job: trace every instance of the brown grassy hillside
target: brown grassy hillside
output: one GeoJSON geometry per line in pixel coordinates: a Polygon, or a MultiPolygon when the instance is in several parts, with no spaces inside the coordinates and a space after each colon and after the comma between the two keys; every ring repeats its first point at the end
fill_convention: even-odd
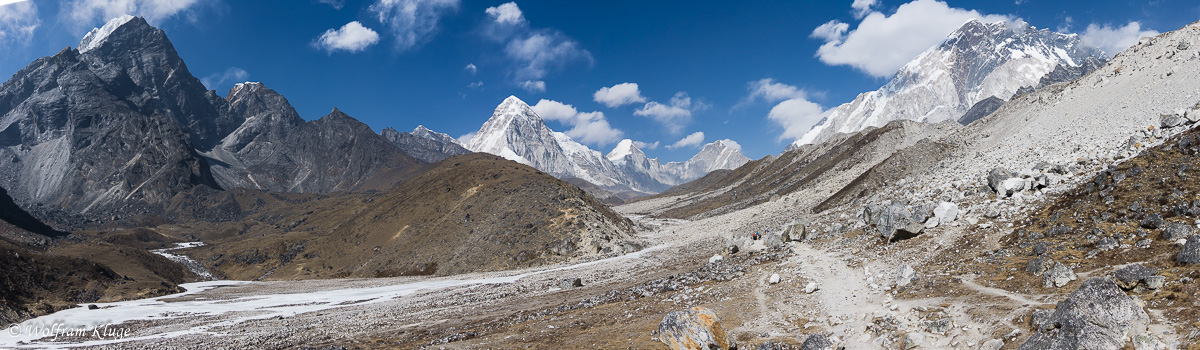
{"type": "Polygon", "coordinates": [[[220,224],[194,224],[159,228],[166,233],[200,239],[210,245],[183,252],[208,265],[216,273],[232,279],[292,279],[446,274],[511,269],[564,261],[571,258],[634,249],[634,245],[622,242],[631,236],[632,224],[576,187],[527,166],[485,154],[469,154],[451,158],[383,193],[344,193],[321,199],[291,201],[279,197],[254,199],[267,208],[243,221],[220,224]]]}

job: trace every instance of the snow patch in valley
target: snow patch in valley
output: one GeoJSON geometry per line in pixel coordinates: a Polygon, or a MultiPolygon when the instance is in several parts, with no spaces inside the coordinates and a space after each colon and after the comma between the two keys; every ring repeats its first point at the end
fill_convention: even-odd
{"type": "MultiPolygon", "coordinates": [[[[189,296],[222,287],[250,286],[266,282],[230,281],[212,281],[182,284],[187,292],[154,298],[110,303],[94,303],[99,308],[91,311],[86,307],[78,307],[35,318],[7,328],[0,338],[0,346],[26,348],[94,346],[140,340],[164,339],[193,334],[221,335],[214,328],[235,325],[246,321],[285,317],[354,305],[372,304],[404,297],[422,291],[472,285],[512,283],[523,278],[549,272],[573,269],[625,259],[636,259],[647,253],[665,248],[666,243],[624,255],[571,265],[507,276],[467,279],[433,279],[377,287],[337,289],[302,293],[262,294],[223,299],[211,299],[189,296]],[[50,341],[34,343],[34,340],[44,338],[46,330],[82,329],[107,325],[113,329],[121,329],[120,325],[133,321],[157,321],[188,317],[207,317],[224,316],[222,321],[189,328],[184,330],[116,339],[110,338],[98,339],[92,338],[80,343],[71,343],[50,341]]],[[[197,242],[190,242],[174,249],[197,246],[197,242]]]]}

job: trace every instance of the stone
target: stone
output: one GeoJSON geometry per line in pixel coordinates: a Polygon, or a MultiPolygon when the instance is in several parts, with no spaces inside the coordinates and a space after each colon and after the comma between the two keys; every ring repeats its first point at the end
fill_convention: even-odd
{"type": "Polygon", "coordinates": [[[1139,263],[1133,263],[1119,269],[1114,272],[1115,282],[1120,288],[1127,290],[1131,290],[1148,277],[1153,276],[1158,273],[1157,269],[1149,268],[1144,266],[1139,263]]]}
{"type": "Polygon", "coordinates": [[[910,332],[905,335],[905,339],[903,347],[906,350],[915,349],[922,346],[925,342],[925,335],[918,332],[910,332]]]}
{"type": "Polygon", "coordinates": [[[803,342],[801,346],[801,350],[832,350],[834,343],[825,336],[821,334],[815,334],[810,336],[803,342]]]}
{"type": "Polygon", "coordinates": [[[1036,276],[1041,276],[1046,272],[1050,270],[1053,265],[1053,261],[1045,257],[1039,257],[1030,261],[1026,266],[1026,271],[1036,276]]]}
{"type": "Polygon", "coordinates": [[[1184,264],[1200,264],[1200,235],[1193,235],[1187,239],[1177,257],[1177,261],[1184,264]]]}
{"type": "Polygon", "coordinates": [[[1149,276],[1144,279],[1144,283],[1145,283],[1148,289],[1154,290],[1161,289],[1165,284],[1166,280],[1166,276],[1149,276]]]}
{"type": "Polygon", "coordinates": [[[820,289],[818,285],[815,281],[811,281],[805,286],[804,291],[807,294],[811,294],[820,289]]]}
{"type": "Polygon", "coordinates": [[[897,286],[905,286],[909,284],[916,279],[916,271],[912,267],[907,264],[902,264],[897,270],[895,280],[897,286]]]}
{"type": "Polygon", "coordinates": [[[737,349],[734,339],[730,338],[716,314],[707,308],[699,307],[694,307],[684,311],[674,311],[667,314],[660,323],[658,327],[659,340],[665,344],[671,349],[677,350],[688,349],[737,349]]]}
{"type": "Polygon", "coordinates": [[[781,279],[779,274],[772,274],[769,278],[769,283],[771,284],[775,284],[779,283],[781,279]]]}
{"type": "Polygon", "coordinates": [[[94,304],[90,304],[87,306],[88,310],[96,310],[100,308],[96,305],[94,304]]]}
{"type": "Polygon", "coordinates": [[[1005,180],[1016,176],[1016,174],[1004,168],[994,168],[989,171],[987,178],[988,185],[995,194],[999,195],[1003,195],[1005,192],[1004,184],[1005,180]]]}
{"type": "Polygon", "coordinates": [[[941,318],[936,320],[926,321],[921,324],[927,332],[940,335],[945,335],[953,326],[953,321],[949,318],[941,318]]]}
{"type": "Polygon", "coordinates": [[[579,287],[583,286],[581,278],[568,278],[560,281],[560,288],[565,289],[570,289],[579,287]]]}
{"type": "Polygon", "coordinates": [[[1182,116],[1177,114],[1172,113],[1170,114],[1166,114],[1160,115],[1160,124],[1162,128],[1172,128],[1183,124],[1183,120],[1182,116]]]}
{"type": "Polygon", "coordinates": [[[713,264],[719,262],[723,260],[723,257],[719,254],[715,254],[714,256],[710,257],[709,262],[709,264],[713,264]]]}
{"type": "Polygon", "coordinates": [[[1025,187],[1026,183],[1023,179],[1015,177],[1003,180],[1003,188],[1005,192],[1005,195],[1010,196],[1015,193],[1017,193],[1026,189],[1025,187]]]}
{"type": "Polygon", "coordinates": [[[1140,226],[1147,229],[1158,229],[1164,225],[1164,220],[1160,214],[1155,213],[1147,216],[1140,222],[1140,226]]]}
{"type": "Polygon", "coordinates": [[[1043,286],[1046,288],[1056,288],[1061,287],[1067,284],[1071,281],[1076,280],[1076,276],[1070,268],[1060,263],[1056,262],[1043,276],[1043,286]]]}
{"type": "Polygon", "coordinates": [[[878,219],[876,223],[876,228],[882,237],[891,240],[898,230],[904,229],[911,222],[911,213],[901,203],[894,203],[884,208],[882,212],[878,215],[878,219]]]}
{"type": "Polygon", "coordinates": [[[785,227],[782,231],[781,238],[784,242],[799,241],[804,241],[808,239],[807,227],[810,223],[806,220],[802,220],[798,219],[793,221],[785,226],[785,227]]]}
{"type": "Polygon", "coordinates": [[[956,220],[959,212],[957,204],[950,202],[941,202],[933,211],[934,216],[937,220],[938,224],[944,225],[956,220]]]}
{"type": "Polygon", "coordinates": [[[1137,300],[1125,294],[1111,279],[1104,277],[1096,277],[1088,280],[1061,302],[1041,327],[1037,327],[1034,333],[1018,348],[1022,350],[1045,349],[1118,349],[1123,347],[1131,336],[1145,334],[1150,320],[1148,315],[1137,300]]]}
{"type": "Polygon", "coordinates": [[[936,217],[932,217],[925,221],[923,227],[926,229],[936,228],[940,223],[938,219],[936,217]]]}
{"type": "Polygon", "coordinates": [[[1150,334],[1144,334],[1144,335],[1133,336],[1133,350],[1165,350],[1170,348],[1164,344],[1152,335],[1150,334]]]}
{"type": "Polygon", "coordinates": [[[1095,246],[1098,250],[1105,251],[1111,250],[1116,248],[1119,246],[1119,242],[1114,239],[1115,238],[1109,237],[1104,237],[1095,243],[1095,246]]]}
{"type": "Polygon", "coordinates": [[[1033,311],[1031,315],[1031,325],[1034,331],[1036,332],[1040,330],[1047,330],[1052,329],[1054,325],[1052,324],[1051,317],[1055,311],[1054,309],[1039,309],[1033,311]]]}
{"type": "Polygon", "coordinates": [[[980,350],[1000,350],[1004,344],[1003,340],[999,339],[992,339],[985,342],[980,346],[980,350]]]}
{"type": "Polygon", "coordinates": [[[1170,241],[1175,241],[1181,239],[1185,239],[1190,236],[1193,235],[1195,230],[1193,226],[1181,223],[1172,222],[1167,225],[1162,234],[1164,239],[1170,241]]]}

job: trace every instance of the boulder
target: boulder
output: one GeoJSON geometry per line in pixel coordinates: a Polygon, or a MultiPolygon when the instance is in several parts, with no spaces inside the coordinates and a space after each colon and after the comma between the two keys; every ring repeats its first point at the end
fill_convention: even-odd
{"type": "Polygon", "coordinates": [[[1200,264],[1200,235],[1193,235],[1187,239],[1180,252],[1177,257],[1177,261],[1184,264],[1200,264]]]}
{"type": "Polygon", "coordinates": [[[1035,329],[1035,333],[1020,346],[1020,350],[1047,349],[1118,349],[1123,347],[1131,336],[1145,334],[1149,323],[1149,317],[1136,300],[1126,294],[1109,278],[1099,277],[1090,279],[1060,303],[1043,325],[1035,329]]]}
{"type": "Polygon", "coordinates": [[[833,348],[833,343],[825,336],[821,334],[815,334],[810,336],[803,342],[801,346],[801,350],[829,350],[833,348]]]}
{"type": "Polygon", "coordinates": [[[1047,288],[1054,288],[1061,287],[1072,281],[1078,279],[1070,268],[1060,263],[1056,262],[1043,276],[1043,286],[1047,288]]]}
{"type": "Polygon", "coordinates": [[[701,307],[694,307],[688,310],[670,312],[663,319],[658,327],[659,339],[671,349],[677,350],[688,349],[736,349],[736,342],[728,336],[717,315],[711,310],[701,307]]]}
{"type": "Polygon", "coordinates": [[[1017,193],[1026,189],[1026,182],[1024,179],[1013,177],[1003,181],[1004,196],[1010,196],[1015,193],[1017,193]]]}
{"type": "Polygon", "coordinates": [[[878,216],[876,227],[881,236],[890,240],[895,235],[897,231],[905,229],[911,221],[911,213],[900,203],[894,203],[884,208],[878,216]]]}
{"type": "Polygon", "coordinates": [[[914,269],[910,266],[906,264],[903,264],[897,269],[895,282],[897,286],[905,286],[909,284],[916,279],[916,273],[914,269]]]}
{"type": "Polygon", "coordinates": [[[1185,239],[1193,234],[1195,230],[1193,226],[1181,223],[1173,222],[1167,225],[1162,234],[1164,239],[1168,241],[1176,241],[1181,239],[1185,239]]]}
{"type": "Polygon", "coordinates": [[[1178,114],[1173,113],[1167,114],[1160,115],[1160,124],[1162,128],[1170,128],[1178,126],[1183,124],[1183,117],[1178,114]]]}
{"type": "Polygon", "coordinates": [[[959,211],[957,204],[950,202],[941,202],[933,211],[934,216],[939,224],[944,225],[953,221],[957,218],[959,211]]]}
{"type": "Polygon", "coordinates": [[[568,278],[560,281],[560,288],[565,289],[570,289],[579,287],[583,286],[581,278],[568,278]]]}
{"type": "Polygon", "coordinates": [[[1166,280],[1166,276],[1149,276],[1144,279],[1144,283],[1145,283],[1148,289],[1154,290],[1161,289],[1165,284],[1166,280]]]}
{"type": "Polygon", "coordinates": [[[1102,251],[1106,251],[1114,249],[1119,246],[1119,242],[1111,237],[1104,237],[1095,243],[1095,248],[1102,251]]]}
{"type": "Polygon", "coordinates": [[[1141,227],[1148,229],[1157,229],[1163,226],[1164,222],[1163,217],[1159,214],[1155,213],[1147,216],[1140,222],[1141,227]]]}
{"type": "Polygon", "coordinates": [[[798,219],[784,226],[782,231],[781,238],[784,242],[799,241],[804,241],[808,239],[807,227],[809,224],[808,220],[798,219]]]}
{"type": "Polygon", "coordinates": [[[1016,176],[1016,174],[1004,168],[994,168],[989,171],[987,178],[988,185],[993,191],[999,195],[1003,195],[1005,190],[1003,186],[1004,181],[1008,179],[1016,176]]]}
{"type": "Polygon", "coordinates": [[[1039,257],[1032,260],[1028,263],[1026,267],[1026,271],[1036,276],[1040,276],[1050,270],[1054,263],[1053,261],[1047,258],[1043,257],[1039,257]]]}
{"type": "Polygon", "coordinates": [[[781,278],[779,274],[772,274],[769,278],[769,283],[772,284],[776,284],[780,282],[781,278]]]}
{"type": "Polygon", "coordinates": [[[1159,272],[1155,269],[1146,267],[1138,263],[1133,263],[1114,271],[1115,283],[1124,290],[1130,290],[1136,287],[1140,283],[1144,282],[1147,278],[1155,275],[1159,272]]]}

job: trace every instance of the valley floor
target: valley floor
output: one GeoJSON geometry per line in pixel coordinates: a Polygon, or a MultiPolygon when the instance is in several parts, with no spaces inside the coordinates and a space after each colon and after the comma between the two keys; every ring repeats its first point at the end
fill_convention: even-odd
{"type": "MultiPolygon", "coordinates": [[[[664,348],[655,331],[666,313],[694,306],[711,308],[740,345],[749,346],[768,341],[796,346],[811,334],[823,333],[850,349],[901,348],[906,341],[924,348],[977,349],[986,342],[1014,349],[1030,332],[1030,314],[1037,309],[1051,308],[1081,282],[1057,289],[1045,289],[993,254],[1012,228],[968,229],[965,223],[930,229],[919,237],[890,244],[860,229],[840,235],[767,247],[763,241],[743,241],[743,250],[710,263],[732,241],[753,231],[770,229],[795,210],[780,201],[697,221],[647,219],[632,214],[636,207],[619,207],[643,225],[639,236],[649,248],[630,254],[567,266],[432,278],[420,277],[262,282],[217,281],[184,285],[190,292],[158,298],[96,305],[98,309],[76,308],[30,320],[0,337],[0,346],[35,347],[77,346],[124,349],[149,348],[209,349],[216,348],[601,348],[664,348]],[[30,332],[53,332],[57,323],[62,330],[108,323],[108,336],[68,334],[34,341],[30,332]],[[903,264],[914,268],[917,278],[905,286],[897,286],[897,272],[903,264]],[[579,277],[582,288],[562,283],[579,277]],[[781,275],[779,283],[768,283],[772,273],[781,275]]],[[[1177,334],[1188,327],[1152,308],[1151,332],[1166,344],[1178,347],[1196,334],[1177,334]]],[[[1109,271],[1078,271],[1080,281],[1109,271]]]]}

